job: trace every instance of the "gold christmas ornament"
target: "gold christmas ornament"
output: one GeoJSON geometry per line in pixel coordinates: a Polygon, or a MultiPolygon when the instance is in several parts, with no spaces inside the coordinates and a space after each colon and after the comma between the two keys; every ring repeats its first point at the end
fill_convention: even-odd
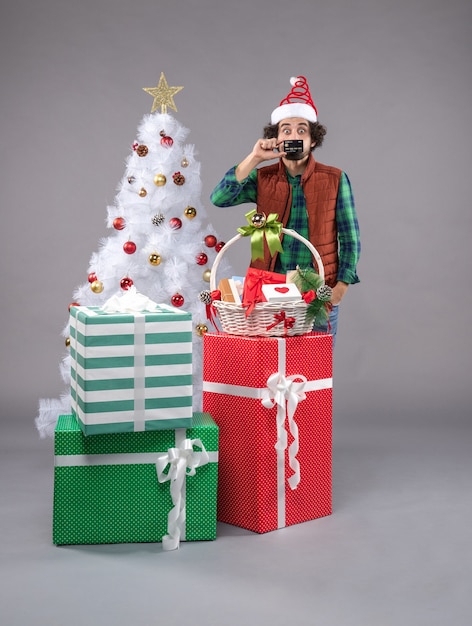
{"type": "Polygon", "coordinates": [[[165,176],[165,175],[159,173],[154,176],[154,184],[157,186],[163,186],[165,185],[167,180],[165,176]]]}
{"type": "Polygon", "coordinates": [[[162,259],[160,255],[156,253],[151,253],[148,258],[148,261],[151,265],[156,266],[160,265],[162,259]]]}
{"type": "Polygon", "coordinates": [[[66,347],[70,347],[70,337],[67,337],[65,340],[65,345],[66,347]]]}
{"type": "Polygon", "coordinates": [[[142,197],[146,197],[147,193],[146,189],[145,188],[141,188],[139,192],[139,196],[142,197]]]}
{"type": "Polygon", "coordinates": [[[211,269],[207,269],[203,272],[202,277],[205,282],[210,282],[211,269]]]}
{"type": "Polygon", "coordinates": [[[104,288],[103,283],[99,280],[94,280],[90,285],[91,290],[95,293],[98,294],[102,292],[103,292],[104,288]]]}
{"type": "Polygon", "coordinates": [[[201,323],[196,325],[195,330],[196,334],[201,337],[207,333],[208,331],[208,327],[204,324],[201,323]]]}
{"type": "Polygon", "coordinates": [[[256,213],[252,216],[251,221],[252,223],[255,228],[263,228],[267,220],[266,215],[263,213],[256,213]]]}
{"type": "Polygon", "coordinates": [[[189,163],[188,159],[184,156],[181,161],[181,166],[184,168],[188,167],[189,163]]]}
{"type": "Polygon", "coordinates": [[[143,90],[150,94],[154,99],[151,111],[152,114],[157,110],[160,105],[161,109],[161,113],[163,114],[167,113],[167,107],[169,107],[175,111],[177,111],[174,101],[174,96],[183,89],[183,86],[177,86],[169,87],[164,72],[161,72],[160,79],[157,87],[147,88],[143,88],[143,90]]]}
{"type": "Polygon", "coordinates": [[[193,207],[189,206],[188,205],[184,211],[184,214],[188,219],[192,219],[196,217],[197,213],[196,209],[193,207]]]}

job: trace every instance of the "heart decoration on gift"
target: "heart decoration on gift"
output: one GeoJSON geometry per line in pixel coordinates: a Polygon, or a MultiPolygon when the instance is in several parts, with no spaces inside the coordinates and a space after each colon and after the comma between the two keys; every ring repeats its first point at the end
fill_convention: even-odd
{"type": "Polygon", "coordinates": [[[284,294],[290,291],[288,287],[275,287],[274,290],[279,293],[284,294]]]}

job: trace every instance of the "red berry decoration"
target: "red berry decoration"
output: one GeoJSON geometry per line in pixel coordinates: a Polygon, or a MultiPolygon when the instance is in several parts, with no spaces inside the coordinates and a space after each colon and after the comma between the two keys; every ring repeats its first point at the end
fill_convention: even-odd
{"type": "Polygon", "coordinates": [[[215,236],[213,235],[207,235],[204,240],[206,246],[211,248],[216,246],[217,242],[217,240],[215,236]]]}
{"type": "Polygon", "coordinates": [[[93,273],[88,274],[88,281],[89,283],[93,283],[96,279],[97,281],[97,277],[95,273],[96,272],[91,272],[93,273]]]}
{"type": "Polygon", "coordinates": [[[197,264],[202,266],[206,264],[208,261],[208,256],[204,253],[202,252],[196,256],[196,260],[197,264]]]}
{"type": "Polygon", "coordinates": [[[181,294],[177,293],[172,296],[171,301],[172,305],[176,307],[181,307],[184,303],[184,298],[181,294]]]}
{"type": "Polygon", "coordinates": [[[120,282],[120,286],[123,290],[127,290],[134,285],[132,284],[134,284],[132,279],[128,277],[124,277],[120,282]]]}
{"type": "Polygon", "coordinates": [[[177,230],[181,228],[182,226],[182,221],[180,218],[174,217],[169,220],[169,226],[173,229],[177,230]]]}
{"type": "Polygon", "coordinates": [[[68,305],[68,308],[69,312],[71,308],[76,306],[80,306],[80,303],[76,302],[73,302],[68,305]]]}
{"type": "Polygon", "coordinates": [[[117,230],[123,230],[125,227],[125,219],[122,217],[118,217],[113,220],[113,227],[117,230]]]}
{"type": "Polygon", "coordinates": [[[137,248],[135,243],[131,241],[127,241],[123,246],[123,249],[126,254],[133,254],[136,252],[136,248],[137,248]]]}
{"type": "Polygon", "coordinates": [[[225,244],[226,243],[221,241],[217,243],[215,247],[216,252],[220,252],[220,251],[224,246],[225,244]]]}

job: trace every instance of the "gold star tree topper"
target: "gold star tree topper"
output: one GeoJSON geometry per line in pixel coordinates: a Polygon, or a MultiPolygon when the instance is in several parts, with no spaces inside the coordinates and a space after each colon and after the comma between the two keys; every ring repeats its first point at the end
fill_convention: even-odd
{"type": "Polygon", "coordinates": [[[154,97],[154,101],[152,106],[151,113],[154,113],[160,105],[162,114],[167,113],[167,107],[171,108],[175,111],[177,111],[174,101],[174,96],[183,89],[183,86],[177,86],[169,87],[164,72],[161,72],[160,79],[157,87],[143,88],[144,92],[145,91],[154,97]]]}

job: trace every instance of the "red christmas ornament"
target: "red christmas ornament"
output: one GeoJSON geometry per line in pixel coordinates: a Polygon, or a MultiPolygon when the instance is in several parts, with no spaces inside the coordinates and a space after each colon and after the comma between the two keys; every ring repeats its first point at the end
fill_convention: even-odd
{"type": "Polygon", "coordinates": [[[68,305],[68,308],[69,312],[71,308],[76,306],[80,306],[80,303],[76,302],[73,302],[68,305]]]}
{"type": "Polygon", "coordinates": [[[122,217],[118,217],[113,220],[113,227],[117,230],[123,230],[125,227],[125,219],[122,217]]]}
{"type": "Polygon", "coordinates": [[[166,147],[170,147],[173,145],[173,141],[172,137],[165,135],[164,134],[161,138],[160,142],[162,146],[166,147]]]}
{"type": "Polygon", "coordinates": [[[211,248],[216,246],[217,240],[215,236],[213,235],[207,235],[204,240],[206,246],[211,248]]]}
{"type": "Polygon", "coordinates": [[[124,290],[128,290],[134,284],[133,281],[130,277],[124,277],[120,282],[120,287],[124,290]]]}
{"type": "Polygon", "coordinates": [[[88,274],[88,281],[89,283],[93,283],[96,279],[97,281],[97,277],[95,273],[96,272],[91,272],[93,273],[88,274]]]}
{"type": "Polygon", "coordinates": [[[173,306],[177,307],[181,307],[184,303],[184,298],[181,294],[177,293],[171,297],[171,302],[173,306]]]}
{"type": "Polygon", "coordinates": [[[135,243],[131,241],[124,242],[123,249],[126,254],[133,254],[136,252],[136,248],[137,248],[135,243]]]}
{"type": "Polygon", "coordinates": [[[208,261],[208,256],[203,252],[196,256],[196,261],[198,265],[205,265],[208,261]]]}
{"type": "Polygon", "coordinates": [[[169,220],[169,226],[173,229],[177,230],[181,228],[182,226],[182,221],[180,218],[174,217],[169,220]]]}
{"type": "Polygon", "coordinates": [[[217,243],[215,247],[216,252],[220,252],[220,251],[224,246],[225,244],[226,243],[221,241],[217,243]]]}

